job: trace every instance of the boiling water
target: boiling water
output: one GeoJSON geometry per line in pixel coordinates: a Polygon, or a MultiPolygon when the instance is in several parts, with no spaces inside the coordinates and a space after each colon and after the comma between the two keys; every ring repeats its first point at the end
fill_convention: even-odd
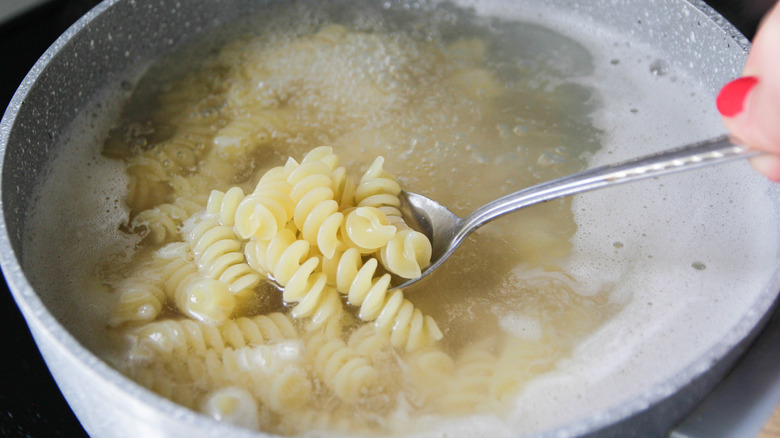
{"type": "MultiPolygon", "coordinates": [[[[139,234],[130,233],[130,218],[155,205],[175,200],[180,184],[153,185],[140,196],[129,189],[125,163],[184,128],[209,138],[248,108],[266,119],[255,147],[222,137],[232,166],[197,165],[223,177],[207,189],[240,184],[251,188],[261,171],[322,144],[331,144],[355,176],[377,155],[386,155],[386,168],[398,176],[404,188],[429,195],[462,214],[500,195],[593,165],[645,152],[643,147],[623,148],[638,141],[658,148],[709,136],[721,129],[710,105],[712,93],[647,45],[606,29],[595,36],[574,25],[576,17],[540,9],[516,22],[478,19],[468,12],[445,5],[411,15],[414,5],[387,4],[344,10],[345,5],[279,12],[278,20],[237,24],[233,41],[214,56],[215,42],[185,50],[186,54],[161,61],[119,87],[74,126],[63,156],[56,159],[38,200],[47,213],[33,215],[26,265],[46,266],[49,276],[33,279],[37,290],[58,289],[59,317],[86,345],[121,367],[123,330],[104,328],[116,299],[115,278],[129,272],[138,248],[155,248],[139,234]],[[660,130],[674,135],[659,141],[654,134],[660,130]],[[246,37],[246,28],[269,30],[246,37]],[[51,248],[70,248],[66,254],[51,248]]],[[[737,237],[725,241],[690,214],[693,205],[712,227],[734,227],[733,222],[713,223],[707,212],[714,210],[740,211],[766,204],[763,193],[744,193],[742,178],[717,178],[717,188],[705,195],[674,177],[533,207],[483,228],[434,276],[406,292],[409,299],[437,320],[444,333],[442,348],[455,358],[467,346],[488,340],[495,355],[501,345],[544,346],[515,365],[542,364],[516,383],[517,397],[494,409],[453,413],[428,409],[423,417],[401,404],[389,403],[371,423],[391,432],[400,420],[410,428],[396,432],[441,435],[493,435],[535,431],[579,419],[680,370],[736,320],[752,300],[734,293],[736,272],[768,272],[776,236],[759,238],[737,223],[737,237]],[[699,307],[712,317],[693,324],[684,314],[699,307]],[[676,225],[681,231],[662,241],[676,225]]],[[[759,291],[763,279],[739,275],[741,290],[759,291]]],[[[698,179],[710,185],[715,175],[704,171],[698,179]]],[[[277,299],[263,311],[284,309],[277,299]]]]}

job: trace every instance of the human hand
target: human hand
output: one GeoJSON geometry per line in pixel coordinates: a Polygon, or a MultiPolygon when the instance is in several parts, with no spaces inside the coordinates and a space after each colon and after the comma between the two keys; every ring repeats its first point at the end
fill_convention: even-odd
{"type": "Polygon", "coordinates": [[[743,77],[726,84],[720,92],[717,99],[717,107],[723,117],[723,121],[735,139],[752,148],[771,152],[751,159],[752,166],[772,180],[780,182],[780,1],[765,16],[759,27],[743,72],[743,77]]]}

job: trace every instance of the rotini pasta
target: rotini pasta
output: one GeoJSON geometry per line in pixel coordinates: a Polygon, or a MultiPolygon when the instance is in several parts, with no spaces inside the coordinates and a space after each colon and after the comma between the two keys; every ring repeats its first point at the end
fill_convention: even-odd
{"type": "Polygon", "coordinates": [[[407,355],[404,360],[408,367],[407,375],[415,391],[412,401],[416,406],[425,406],[436,405],[441,400],[449,396],[448,390],[452,380],[456,378],[455,373],[455,362],[451,357],[437,346],[429,346],[417,350],[407,355]]]}
{"type": "Polygon", "coordinates": [[[134,329],[129,335],[132,340],[133,347],[131,356],[138,358],[150,356],[184,356],[191,352],[204,352],[209,349],[219,352],[227,348],[239,349],[248,346],[298,339],[299,335],[290,318],[284,314],[276,312],[268,315],[260,315],[252,317],[243,317],[227,321],[218,327],[187,319],[155,321],[134,329]]]}
{"type": "Polygon", "coordinates": [[[181,366],[181,360],[176,363],[156,362],[149,364],[130,366],[126,365],[122,367],[122,372],[142,386],[156,393],[177,403],[194,410],[198,409],[198,403],[201,398],[202,389],[194,383],[192,378],[188,372],[188,368],[181,366]]]}
{"type": "Polygon", "coordinates": [[[321,325],[331,318],[340,317],[343,311],[339,296],[335,289],[327,285],[325,273],[315,271],[319,264],[319,258],[309,256],[310,245],[306,241],[297,239],[291,230],[284,229],[268,242],[255,239],[246,244],[245,250],[249,264],[260,272],[269,275],[283,287],[283,298],[286,302],[297,303],[292,312],[295,317],[311,317],[314,325],[321,325]]]}
{"type": "Polygon", "coordinates": [[[220,224],[226,226],[234,227],[235,221],[235,213],[239,204],[244,198],[244,191],[239,187],[233,187],[226,192],[222,192],[218,190],[212,190],[208,199],[206,209],[207,213],[217,216],[220,224]]]}
{"type": "MultiPolygon", "coordinates": [[[[484,65],[498,55],[486,39],[477,37],[421,43],[403,32],[359,32],[340,25],[325,25],[310,36],[293,33],[277,38],[237,41],[203,59],[204,73],[188,71],[172,85],[153,85],[155,109],[125,116],[131,119],[112,130],[103,155],[125,161],[128,180],[126,230],[141,242],[130,264],[102,268],[117,301],[108,321],[113,333],[128,339],[126,355],[113,361],[122,372],[155,392],[216,419],[272,433],[414,434],[416,424],[456,413],[500,412],[529,378],[551,370],[566,348],[545,349],[548,342],[570,346],[564,334],[588,332],[600,316],[567,290],[557,295],[547,291],[561,288],[560,283],[522,280],[532,294],[497,297],[494,287],[474,300],[459,283],[470,273],[502,259],[495,254],[450,272],[432,295],[390,291],[392,277],[415,278],[430,262],[431,242],[404,222],[399,195],[404,183],[428,190],[446,203],[478,202],[484,194],[462,188],[481,178],[509,186],[512,175],[475,172],[448,191],[449,171],[460,171],[465,159],[482,160],[481,144],[495,144],[495,132],[502,136],[500,149],[512,160],[525,115],[514,112],[496,122],[461,133],[460,123],[470,116],[500,113],[486,102],[496,95],[497,76],[484,65]],[[522,339],[510,330],[514,315],[497,315],[529,307],[569,322],[546,324],[541,339],[522,339]],[[385,170],[385,159],[378,156],[358,179],[349,176],[369,155],[387,153],[403,168],[402,180],[385,170]],[[490,342],[474,343],[484,328],[469,333],[469,320],[502,320],[487,329],[490,342]],[[448,341],[433,318],[446,322],[448,341]],[[432,101],[428,88],[448,98],[432,101]]],[[[533,182],[524,176],[516,184],[533,182]]]]}
{"type": "Polygon", "coordinates": [[[380,247],[379,258],[385,268],[389,271],[404,278],[415,278],[421,276],[421,270],[430,263],[432,251],[431,243],[425,235],[409,227],[403,219],[400,209],[400,200],[398,196],[401,190],[400,186],[392,175],[383,168],[384,158],[378,157],[363,175],[357,188],[355,198],[359,206],[373,207],[384,213],[389,224],[394,225],[394,232],[391,238],[380,247]]]}
{"type": "Polygon", "coordinates": [[[201,412],[217,420],[236,425],[237,426],[255,430],[259,428],[259,423],[258,406],[252,394],[245,389],[233,386],[218,389],[212,392],[207,396],[202,404],[201,412]]]}
{"type": "Polygon", "coordinates": [[[185,234],[186,239],[192,244],[192,251],[199,270],[208,278],[217,280],[227,285],[231,293],[236,296],[245,297],[260,282],[260,276],[246,264],[241,244],[233,232],[231,227],[220,225],[218,218],[207,215],[193,217],[193,222],[185,234]]]}
{"type": "MultiPolygon", "coordinates": [[[[207,350],[202,356],[205,366],[202,370],[202,379],[221,386],[232,385],[248,388],[264,405],[276,412],[296,410],[310,401],[312,396],[311,379],[300,362],[302,357],[279,356],[268,349],[299,350],[298,341],[287,341],[273,346],[262,345],[237,349],[227,348],[221,352],[207,350]],[[289,343],[296,342],[295,346],[289,343]]],[[[197,363],[199,355],[189,355],[189,360],[197,363]]]]}
{"type": "MultiPolygon", "coordinates": [[[[294,203],[290,196],[291,186],[282,180],[277,180],[270,177],[259,182],[253,193],[245,197],[237,204],[233,213],[236,233],[242,238],[247,239],[253,237],[263,240],[269,239],[285,226],[293,215],[294,203]]],[[[283,168],[272,169],[273,174],[285,172],[283,168]]],[[[226,210],[223,215],[229,215],[230,210],[226,210]]]]}
{"type": "Polygon", "coordinates": [[[377,363],[387,359],[387,356],[392,353],[388,337],[377,332],[376,328],[371,324],[364,324],[349,335],[348,343],[349,347],[359,354],[369,358],[372,362],[377,363]]]}
{"type": "Polygon", "coordinates": [[[363,321],[373,321],[379,330],[389,334],[393,345],[411,350],[433,343],[443,336],[432,317],[426,316],[409,301],[403,297],[403,292],[398,290],[388,293],[391,279],[390,275],[374,276],[379,264],[373,257],[363,264],[361,254],[356,249],[351,248],[342,253],[338,253],[335,258],[323,258],[323,269],[325,274],[338,291],[347,295],[348,302],[352,305],[360,307],[359,316],[363,321]]]}
{"type": "Polygon", "coordinates": [[[158,316],[167,300],[165,292],[160,285],[161,274],[153,268],[145,268],[133,276],[119,283],[116,288],[120,293],[118,300],[114,307],[111,317],[108,322],[110,326],[115,327],[127,322],[136,322],[140,323],[154,320],[158,316]]]}
{"type": "Polygon", "coordinates": [[[342,238],[348,246],[359,249],[363,253],[371,253],[384,247],[392,240],[396,233],[396,228],[391,225],[386,215],[380,210],[374,207],[362,206],[347,210],[346,217],[341,226],[342,230],[342,238]]]}
{"type": "Polygon", "coordinates": [[[381,209],[388,216],[401,217],[400,206],[400,200],[398,196],[401,191],[401,187],[392,175],[383,168],[384,158],[378,156],[362,176],[356,189],[355,196],[355,200],[358,206],[367,206],[381,209]]]}
{"type": "Polygon", "coordinates": [[[306,344],[307,350],[312,359],[313,367],[315,372],[328,388],[342,401],[348,403],[354,403],[362,397],[368,396],[375,388],[377,381],[378,375],[370,360],[365,356],[358,353],[339,337],[328,336],[326,331],[319,331],[309,337],[306,344]]]}
{"type": "Polygon", "coordinates": [[[439,400],[449,411],[456,412],[484,411],[495,410],[498,406],[498,401],[491,392],[494,381],[496,357],[492,352],[490,342],[482,341],[466,347],[462,350],[455,363],[455,377],[449,381],[449,386],[446,397],[439,400]]]}
{"type": "Polygon", "coordinates": [[[390,240],[379,250],[379,258],[385,268],[389,271],[401,277],[410,279],[421,276],[423,268],[429,265],[432,254],[432,247],[429,239],[423,234],[406,226],[406,228],[400,227],[396,224],[398,230],[390,240]]]}
{"type": "Polygon", "coordinates": [[[204,208],[206,204],[206,200],[204,196],[200,195],[180,197],[173,202],[162,204],[148,210],[144,210],[134,217],[130,225],[132,229],[140,234],[148,233],[147,236],[151,244],[157,245],[171,242],[177,239],[180,235],[179,231],[182,224],[185,220],[204,208]]]}
{"type": "Polygon", "coordinates": [[[236,306],[236,300],[226,284],[219,281],[207,278],[199,272],[197,266],[191,262],[188,246],[182,242],[170,244],[162,248],[158,253],[163,266],[162,270],[164,289],[170,301],[174,303],[182,313],[200,321],[215,324],[221,323],[228,319],[236,306]]]}

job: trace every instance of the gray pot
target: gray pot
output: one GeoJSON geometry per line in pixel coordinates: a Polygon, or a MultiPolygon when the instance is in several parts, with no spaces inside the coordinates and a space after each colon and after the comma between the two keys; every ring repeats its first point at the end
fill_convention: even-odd
{"type": "MultiPolygon", "coordinates": [[[[2,152],[2,233],[0,243],[3,272],[50,370],[80,421],[91,436],[179,436],[183,437],[254,436],[258,434],[215,422],[172,403],[131,382],[84,347],[89,335],[73,328],[74,312],[62,304],[68,301],[58,288],[39,283],[39,272],[26,261],[37,258],[28,246],[28,215],[37,184],[48,175],[45,167],[52,155],[69,153],[57,148],[72,120],[101,90],[125,77],[128,72],[200,33],[249,14],[263,6],[258,2],[233,0],[234,7],[226,7],[227,2],[193,1],[183,5],[178,1],[147,2],[115,0],[102,3],[71,27],[38,61],[17,91],[0,125],[0,145],[2,152]]],[[[744,296],[742,304],[724,319],[716,340],[708,339],[688,356],[681,355],[661,380],[646,379],[611,402],[594,402],[592,411],[540,432],[538,436],[661,436],[674,426],[712,389],[761,329],[780,289],[778,222],[778,188],[756,176],[745,163],[713,171],[670,178],[668,186],[694,194],[701,188],[709,194],[707,199],[674,198],[666,205],[651,205],[645,210],[628,207],[634,199],[657,192],[658,181],[617,189],[609,194],[582,195],[574,205],[603,208],[627,205],[623,214],[605,219],[598,213],[583,213],[577,218],[581,229],[591,227],[609,239],[601,220],[616,231],[628,222],[639,228],[663,229],[665,211],[689,211],[693,220],[669,225],[708,229],[703,238],[709,241],[698,254],[718,254],[708,266],[708,279],[734,285],[734,293],[744,296]],[[710,201],[727,196],[734,198],[712,218],[710,201]],[[755,227],[745,225],[751,215],[741,210],[758,204],[760,217],[755,227]],[[732,269],[722,269],[728,257],[736,257],[732,269]],[[695,221],[696,212],[705,211],[704,220],[695,221]],[[762,250],[750,249],[763,237],[762,250]],[[740,200],[739,193],[759,195],[740,200]]],[[[667,0],[655,2],[603,1],[574,4],[560,0],[532,6],[501,0],[473,3],[479,13],[507,16],[531,16],[527,10],[561,11],[583,32],[592,34],[594,40],[622,35],[641,52],[643,44],[664,55],[663,65],[650,63],[650,72],[661,73],[666,68],[698,81],[698,89],[713,95],[722,84],[740,74],[749,43],[728,23],[700,1],[667,0]]],[[[632,139],[646,147],[613,148],[592,158],[594,165],[660,149],[722,132],[710,127],[717,116],[693,113],[691,119],[707,118],[709,125],[689,131],[649,137],[638,127],[632,139]]],[[[682,329],[701,327],[713,323],[705,312],[684,313],[657,331],[667,334],[682,329]]],[[[706,292],[686,273],[678,278],[672,269],[666,282],[686,284],[691,290],[679,290],[681,299],[706,292]]],[[[627,375],[647,375],[647,371],[628,366],[627,375]]],[[[588,343],[587,347],[609,349],[599,343],[606,334],[588,343]]],[[[656,104],[652,96],[635,104],[650,108],[656,104]]],[[[54,247],[55,256],[69,257],[68,248],[54,247]]],[[[679,242],[670,237],[669,252],[674,253],[679,242]]],[[[553,26],[564,27],[565,20],[557,17],[553,26]]],[[[664,233],[651,235],[651,239],[664,240],[664,233]]],[[[624,330],[642,330],[642,323],[624,330]]],[[[632,138],[615,131],[615,138],[632,138]]],[[[53,206],[51,216],[63,213],[53,206]]],[[[654,250],[666,251],[661,243],[654,250]]]]}

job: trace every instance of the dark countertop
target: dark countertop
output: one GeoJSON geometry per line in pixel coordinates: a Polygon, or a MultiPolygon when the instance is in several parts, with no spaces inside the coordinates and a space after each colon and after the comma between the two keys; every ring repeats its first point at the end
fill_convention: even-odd
{"type": "MultiPolygon", "coordinates": [[[[9,356],[0,361],[0,379],[2,386],[0,393],[0,437],[83,437],[87,436],[62,396],[48,371],[14,302],[6,285],[2,282],[0,293],[0,351],[6,351],[9,356]]],[[[98,0],[52,0],[0,26],[0,59],[4,60],[0,71],[0,108],[5,108],[14,91],[34,62],[63,31],[84,13],[97,4],[98,0]]],[[[774,0],[760,0],[740,2],[725,0],[713,0],[707,2],[733,23],[748,37],[752,37],[761,14],[771,6],[774,0]]]]}

